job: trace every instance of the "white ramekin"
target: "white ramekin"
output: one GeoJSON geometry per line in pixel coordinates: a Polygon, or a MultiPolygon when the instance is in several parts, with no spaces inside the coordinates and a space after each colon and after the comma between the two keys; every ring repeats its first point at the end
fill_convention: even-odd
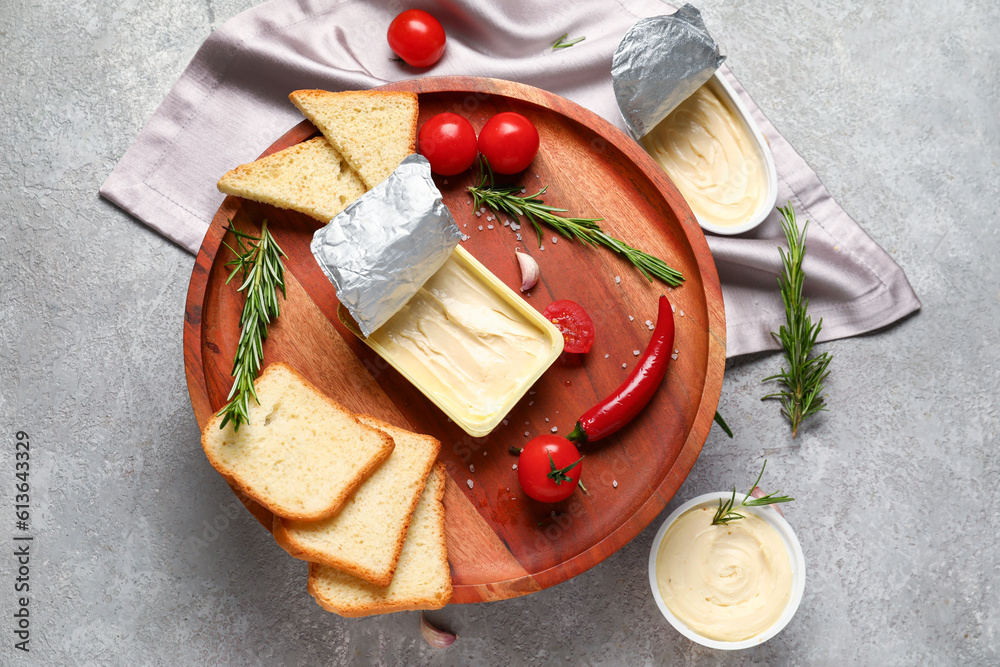
{"type": "MultiPolygon", "coordinates": [[[[689,639],[706,647],[723,650],[736,650],[756,646],[776,635],[787,625],[799,607],[804,591],[806,575],[805,561],[801,546],[790,525],[777,510],[770,506],[743,508],[739,511],[750,511],[773,527],[783,539],[792,569],[792,595],[783,612],[776,622],[758,635],[739,641],[724,641],[707,638],[697,633],[670,611],[663,600],[657,583],[656,568],[657,554],[666,531],[681,515],[691,509],[704,505],[717,506],[720,498],[728,499],[733,495],[731,491],[704,494],[684,503],[669,515],[655,535],[649,557],[648,570],[650,585],[655,602],[663,615],[676,630],[689,639]]],[[[737,500],[742,499],[742,495],[737,491],[737,500]]]]}

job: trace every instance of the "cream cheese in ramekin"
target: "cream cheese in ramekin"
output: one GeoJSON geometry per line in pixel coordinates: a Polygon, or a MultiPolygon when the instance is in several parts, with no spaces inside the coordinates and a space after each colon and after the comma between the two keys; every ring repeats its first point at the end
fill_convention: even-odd
{"type": "Polygon", "coordinates": [[[767,192],[767,176],[763,159],[748,127],[732,108],[723,101],[710,84],[705,84],[683,102],[642,139],[643,146],[661,165],[699,218],[723,227],[742,225],[755,214],[767,192]]]}

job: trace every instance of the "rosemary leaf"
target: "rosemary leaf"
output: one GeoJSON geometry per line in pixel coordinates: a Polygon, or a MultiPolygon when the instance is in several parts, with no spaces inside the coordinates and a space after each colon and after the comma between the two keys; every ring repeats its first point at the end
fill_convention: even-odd
{"type": "Polygon", "coordinates": [[[822,318],[814,324],[808,314],[808,299],[803,299],[802,290],[805,277],[801,267],[805,251],[808,220],[799,230],[793,208],[789,202],[785,207],[779,207],[782,217],[782,225],[789,251],[779,248],[783,266],[783,274],[778,279],[786,315],[786,323],[773,335],[782,346],[787,367],[783,365],[778,373],[765,378],[763,382],[776,381],[783,385],[782,389],[764,396],[762,400],[775,399],[781,402],[781,412],[792,426],[792,438],[796,437],[801,422],[810,416],[827,408],[821,395],[831,359],[829,352],[811,356],[822,325],[822,318]]]}
{"type": "Polygon", "coordinates": [[[486,159],[479,157],[480,176],[477,185],[469,186],[468,190],[472,197],[474,208],[487,207],[497,213],[504,213],[513,217],[523,217],[531,223],[535,230],[541,246],[543,236],[542,225],[549,227],[567,239],[574,240],[593,246],[603,246],[621,255],[636,267],[651,283],[654,277],[671,286],[679,286],[684,280],[683,275],[660,259],[608,235],[598,224],[603,218],[594,219],[565,217],[560,215],[568,210],[546,205],[541,198],[548,186],[543,187],[533,194],[521,195],[521,186],[499,186],[494,183],[493,173],[486,159]]]}
{"type": "Polygon", "coordinates": [[[220,429],[231,421],[235,432],[249,420],[250,398],[259,403],[253,383],[259,373],[263,358],[263,342],[268,336],[268,324],[278,317],[280,310],[277,289],[285,296],[284,268],[280,257],[286,256],[267,229],[267,221],[263,221],[260,238],[237,230],[230,219],[227,229],[234,237],[235,248],[224,242],[236,257],[225,265],[232,268],[227,284],[237,275],[241,274],[241,283],[236,291],[245,292],[246,298],[240,320],[241,332],[237,347],[232,374],[234,381],[225,406],[218,413],[223,416],[220,429]]]}
{"type": "Polygon", "coordinates": [[[568,48],[585,40],[587,38],[584,36],[568,41],[564,41],[569,37],[568,33],[564,33],[552,46],[552,49],[559,49],[568,48]]]}
{"type": "Polygon", "coordinates": [[[745,516],[737,511],[740,507],[761,506],[790,502],[795,500],[788,496],[780,496],[780,491],[767,494],[758,498],[752,498],[751,495],[758,485],[766,467],[766,458],[758,477],[739,505],[734,509],[736,490],[734,485],[732,495],[727,501],[720,497],[718,506],[711,525],[728,525],[729,522],[745,518],[745,516]]]}

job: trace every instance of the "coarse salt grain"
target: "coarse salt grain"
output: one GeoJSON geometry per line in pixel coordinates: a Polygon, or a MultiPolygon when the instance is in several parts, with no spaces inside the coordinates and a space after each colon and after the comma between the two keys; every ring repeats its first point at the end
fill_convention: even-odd
{"type": "Polygon", "coordinates": [[[633,316],[629,316],[629,321],[634,321],[634,317],[633,316]]]}
{"type": "Polygon", "coordinates": [[[671,306],[672,312],[676,312],[676,308],[675,305],[671,304],[671,306]]]}
{"type": "Polygon", "coordinates": [[[618,483],[617,480],[613,480],[613,487],[616,488],[618,487],[618,483]]]}
{"type": "Polygon", "coordinates": [[[652,324],[653,324],[652,321],[647,319],[645,322],[646,325],[648,326],[652,324]]]}
{"type": "Polygon", "coordinates": [[[678,355],[676,354],[672,354],[671,357],[672,360],[676,360],[678,357],[678,355]]]}
{"type": "Polygon", "coordinates": [[[472,489],[474,488],[474,484],[473,480],[469,479],[467,479],[467,484],[468,488],[472,489]]]}
{"type": "Polygon", "coordinates": [[[552,433],[556,433],[558,431],[558,427],[552,427],[551,430],[552,433]]]}
{"type": "Polygon", "coordinates": [[[529,432],[527,431],[525,431],[524,434],[525,437],[528,437],[529,436],[529,432]]]}
{"type": "Polygon", "coordinates": [[[616,284],[620,284],[621,280],[620,276],[616,275],[615,278],[615,282],[616,284]]]}
{"type": "Polygon", "coordinates": [[[516,236],[517,240],[520,241],[522,240],[522,237],[520,233],[519,232],[516,236]]]}
{"type": "Polygon", "coordinates": [[[680,316],[683,317],[684,317],[684,312],[682,309],[679,313],[680,316]]]}
{"type": "Polygon", "coordinates": [[[536,391],[534,390],[529,390],[529,395],[535,395],[536,393],[536,391]]]}
{"type": "Polygon", "coordinates": [[[503,419],[502,422],[503,425],[508,425],[508,421],[507,419],[503,419]]]}
{"type": "Polygon", "coordinates": [[[555,244],[558,242],[558,238],[554,236],[553,235],[552,239],[551,239],[553,244],[555,244]]]}
{"type": "Polygon", "coordinates": [[[470,464],[469,467],[470,472],[474,473],[475,471],[474,465],[472,464],[470,464]]]}
{"type": "Polygon", "coordinates": [[[494,229],[494,225],[493,224],[489,224],[487,228],[491,230],[494,229]]]}
{"type": "Polygon", "coordinates": [[[481,212],[485,213],[486,212],[486,208],[481,206],[480,211],[481,212]]]}
{"type": "Polygon", "coordinates": [[[475,214],[477,217],[481,217],[482,213],[481,212],[477,212],[475,214]]]}
{"type": "Polygon", "coordinates": [[[624,363],[622,364],[622,368],[626,368],[628,364],[624,363]]]}
{"type": "Polygon", "coordinates": [[[610,355],[609,354],[605,354],[604,357],[605,359],[609,358],[610,355]]]}
{"type": "Polygon", "coordinates": [[[541,250],[539,251],[544,251],[545,249],[544,245],[540,245],[539,249],[541,250]]]}
{"type": "Polygon", "coordinates": [[[546,424],[547,423],[551,420],[547,417],[545,419],[546,424]]]}
{"type": "MultiPolygon", "coordinates": [[[[516,463],[512,464],[512,470],[516,470],[518,469],[518,465],[516,463]]],[[[508,489],[509,491],[509,486],[508,489]]]]}
{"type": "Polygon", "coordinates": [[[640,350],[636,349],[632,351],[634,356],[639,356],[640,352],[640,350]]]}
{"type": "Polygon", "coordinates": [[[529,401],[528,406],[532,406],[533,405],[533,401],[529,401]]]}

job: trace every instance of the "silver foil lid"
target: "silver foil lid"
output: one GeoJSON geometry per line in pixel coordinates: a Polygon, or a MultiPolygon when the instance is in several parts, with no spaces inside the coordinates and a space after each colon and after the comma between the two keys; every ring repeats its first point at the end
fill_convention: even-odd
{"type": "Polygon", "coordinates": [[[672,15],[651,17],[637,22],[623,37],[613,57],[612,82],[618,105],[627,126],[637,139],[650,131],[684,100],[707,81],[724,61],[726,56],[720,55],[718,45],[708,32],[698,10],[690,4],[686,4],[672,15]]]}
{"type": "Polygon", "coordinates": [[[366,337],[376,330],[398,311],[448,259],[461,237],[461,233],[432,178],[429,162],[423,157],[415,154],[406,157],[390,176],[354,202],[314,234],[311,249],[320,267],[336,287],[338,299],[349,311],[366,337]]]}

